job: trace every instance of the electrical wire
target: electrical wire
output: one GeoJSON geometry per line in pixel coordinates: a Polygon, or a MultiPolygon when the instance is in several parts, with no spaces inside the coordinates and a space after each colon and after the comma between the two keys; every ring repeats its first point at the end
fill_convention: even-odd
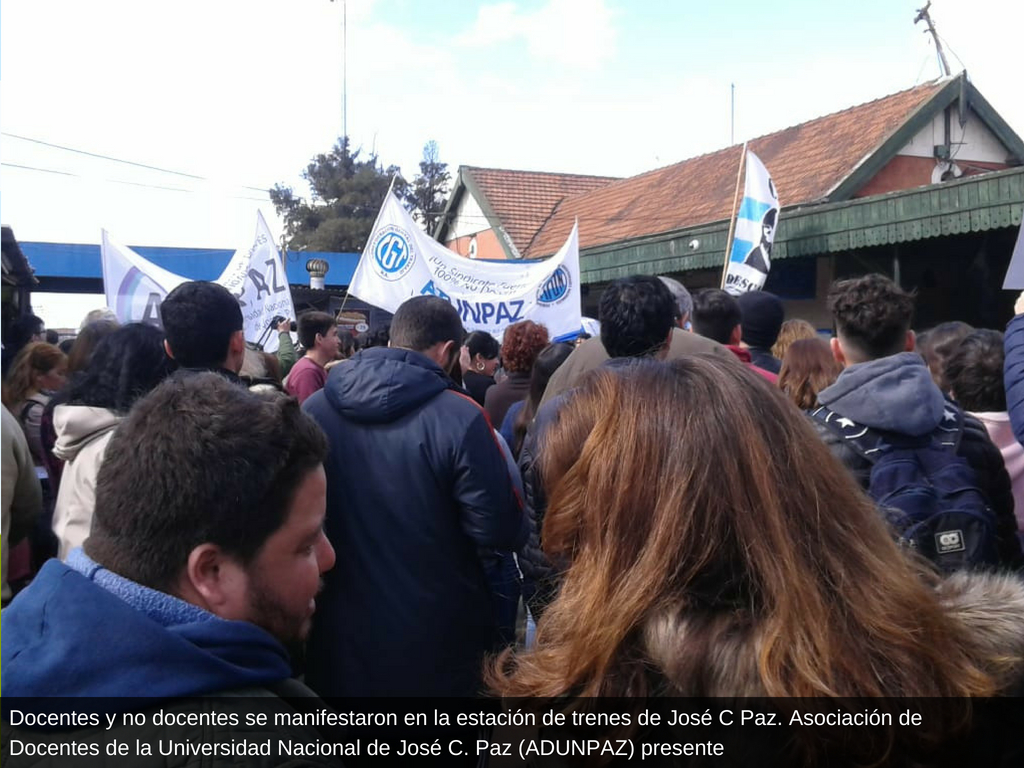
{"type": "MultiPolygon", "coordinates": [[[[108,183],[121,184],[168,191],[175,191],[190,194],[202,194],[201,190],[195,190],[116,179],[102,179],[101,182],[108,183]]],[[[76,173],[7,162],[0,162],[2,166],[25,170],[62,175],[81,179],[89,178],[76,173]]],[[[269,198],[255,198],[250,196],[228,195],[221,195],[217,197],[232,199],[248,200],[265,203],[269,202],[269,198]]]]}
{"type": "Polygon", "coordinates": [[[77,174],[61,171],[30,166],[6,162],[0,162],[0,165],[14,168],[62,175],[74,177],[78,177],[77,174]]]}
{"type": "MultiPolygon", "coordinates": [[[[207,177],[159,167],[70,147],[8,132],[0,132],[0,135],[15,139],[95,158],[156,171],[203,181],[210,181],[207,177]]],[[[242,184],[236,184],[235,186],[250,190],[264,192],[265,188],[242,184]]]]}

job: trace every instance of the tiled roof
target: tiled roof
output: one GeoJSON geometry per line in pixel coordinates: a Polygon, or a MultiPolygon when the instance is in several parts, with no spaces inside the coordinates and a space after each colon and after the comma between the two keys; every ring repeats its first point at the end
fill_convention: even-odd
{"type": "Polygon", "coordinates": [[[461,170],[468,173],[521,253],[525,253],[536,235],[562,200],[597,190],[618,179],[614,177],[493,169],[465,166],[461,170]]]}
{"type": "MultiPolygon", "coordinates": [[[[730,218],[742,148],[738,145],[605,185],[598,190],[564,200],[523,255],[528,259],[551,255],[564,243],[574,221],[578,216],[581,249],[679,229],[730,218]]],[[[783,207],[821,201],[948,81],[935,81],[751,140],[747,145],[764,163],[773,177],[783,207]]]]}

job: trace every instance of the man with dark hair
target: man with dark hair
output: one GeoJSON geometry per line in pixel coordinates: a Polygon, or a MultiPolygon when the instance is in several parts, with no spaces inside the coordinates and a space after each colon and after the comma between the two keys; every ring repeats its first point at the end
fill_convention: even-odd
{"type": "Polygon", "coordinates": [[[785,314],[782,302],[777,296],[769,292],[758,290],[741,293],[736,299],[741,313],[742,346],[750,352],[752,363],[756,366],[777,375],[781,368],[781,361],[772,354],[771,349],[776,342],[783,323],[785,314]]]}
{"type": "MultiPolygon", "coordinates": [[[[322,463],[328,448],[323,434],[290,398],[251,395],[211,372],[171,378],[137,403],[113,437],[98,477],[92,533],[82,548],[73,550],[66,564],[53,559],[2,614],[2,697],[80,696],[103,697],[107,711],[137,712],[138,699],[119,704],[116,697],[147,697],[144,705],[182,714],[201,706],[194,697],[230,692],[241,694],[218,699],[217,712],[237,718],[212,729],[184,724],[140,729],[143,736],[212,742],[268,732],[245,721],[243,713],[253,705],[240,695],[258,696],[263,711],[292,711],[290,704],[267,694],[310,696],[307,688],[292,679],[288,649],[300,648],[310,626],[321,576],[333,566],[335,555],[323,532],[326,480],[322,463]]],[[[274,738],[317,739],[311,728],[287,728],[274,738]]],[[[257,763],[269,765],[292,759],[283,757],[257,763]]]]}
{"type": "Polygon", "coordinates": [[[602,294],[599,304],[599,320],[601,324],[601,340],[610,358],[655,356],[662,357],[667,348],[671,330],[678,316],[678,307],[671,293],[661,280],[656,277],[645,275],[637,275],[615,281],[602,294]]]}
{"type": "Polygon", "coordinates": [[[581,343],[551,377],[541,402],[542,406],[562,393],[575,387],[582,376],[612,358],[636,356],[640,353],[664,355],[665,359],[676,359],[690,354],[707,353],[730,357],[730,353],[720,344],[687,331],[685,327],[691,319],[692,300],[684,287],[669,278],[638,275],[614,281],[603,291],[599,305],[599,317],[602,327],[602,336],[588,339],[581,343]],[[614,351],[605,348],[605,336],[610,337],[614,351]],[[675,283],[687,296],[674,292],[671,283],[675,283]],[[606,321],[610,330],[603,330],[606,321]]]}
{"type": "Polygon", "coordinates": [[[181,284],[170,292],[160,305],[161,322],[166,335],[165,346],[168,354],[182,369],[209,370],[220,373],[233,382],[239,383],[237,375],[243,363],[245,347],[243,315],[237,299],[224,287],[213,282],[193,281],[181,284]]]}
{"type": "Polygon", "coordinates": [[[815,411],[815,425],[827,445],[866,490],[869,486],[874,462],[859,449],[858,434],[864,429],[887,436],[887,445],[894,441],[928,444],[934,434],[949,424],[955,432],[956,454],[966,460],[995,515],[1000,563],[1018,569],[1024,562],[1016,532],[1013,495],[1003,460],[981,423],[969,414],[964,414],[938,389],[923,358],[915,352],[915,336],[911,328],[915,298],[882,274],[871,274],[835,282],[828,292],[828,305],[833,315],[836,333],[831,343],[834,358],[845,367],[836,382],[819,393],[818,400],[822,407],[815,411]]]}
{"type": "Polygon", "coordinates": [[[709,288],[697,292],[694,296],[693,322],[694,332],[726,346],[746,366],[773,384],[777,382],[777,375],[758,366],[753,362],[751,352],[742,346],[742,315],[739,303],[735,297],[721,289],[709,288]]]}
{"type": "Polygon", "coordinates": [[[498,640],[498,624],[478,550],[512,551],[526,538],[526,522],[503,457],[483,409],[454,385],[448,374],[457,363],[464,334],[459,314],[449,302],[430,295],[410,298],[398,308],[391,323],[391,346],[365,349],[331,371],[324,389],[310,397],[302,407],[325,429],[332,447],[327,463],[328,491],[327,535],[338,552],[338,566],[328,576],[309,644],[307,682],[323,696],[476,696],[481,689],[482,661],[498,640]]]}
{"type": "Polygon", "coordinates": [[[286,391],[302,403],[311,395],[323,388],[327,378],[326,365],[336,358],[340,345],[335,318],[332,314],[316,311],[299,314],[297,330],[300,342],[306,351],[304,357],[295,363],[287,377],[286,391]]]}
{"type": "Polygon", "coordinates": [[[32,313],[28,313],[16,318],[13,322],[3,348],[3,376],[6,377],[8,369],[16,356],[28,343],[44,341],[46,332],[45,324],[43,320],[32,313]]]}
{"type": "Polygon", "coordinates": [[[880,359],[915,349],[915,338],[911,326],[914,308],[914,298],[882,274],[873,273],[857,278],[836,281],[830,288],[827,298],[828,307],[832,314],[836,328],[836,335],[831,342],[833,354],[841,364],[851,365],[880,359]]]}
{"type": "Polygon", "coordinates": [[[738,346],[742,335],[742,314],[736,298],[724,290],[709,288],[695,292],[694,298],[694,306],[693,321],[695,333],[726,345],[738,346]]]}

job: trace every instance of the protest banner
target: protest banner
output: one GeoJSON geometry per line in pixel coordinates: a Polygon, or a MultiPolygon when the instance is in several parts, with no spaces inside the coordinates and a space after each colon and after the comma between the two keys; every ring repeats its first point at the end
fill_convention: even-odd
{"type": "Polygon", "coordinates": [[[550,259],[534,262],[472,260],[459,255],[427,236],[414,222],[396,197],[389,192],[376,221],[353,277],[349,292],[363,301],[393,312],[408,298],[420,295],[435,295],[448,301],[458,310],[466,329],[485,331],[500,340],[507,326],[526,319],[545,325],[552,338],[579,331],[581,327],[581,289],[579,271],[578,225],[574,226],[562,248],[550,259]]]}
{"type": "MultiPolygon", "coordinates": [[[[279,340],[278,334],[272,330],[268,331],[276,314],[291,319],[296,317],[284,265],[264,218],[258,213],[254,239],[249,247],[237,250],[216,282],[229,290],[238,300],[242,311],[246,341],[261,343],[266,352],[276,352],[279,340]]],[[[107,304],[122,323],[141,322],[160,326],[159,305],[170,291],[189,279],[165,270],[114,240],[103,229],[101,244],[101,263],[107,304]]]]}
{"type": "Polygon", "coordinates": [[[242,309],[246,340],[261,343],[266,352],[276,352],[279,342],[278,333],[274,330],[268,331],[275,315],[294,320],[295,312],[284,264],[263,216],[258,211],[256,229],[253,241],[249,248],[237,250],[217,282],[225,287],[237,298],[242,309]]]}
{"type": "Polygon", "coordinates": [[[113,240],[106,230],[101,230],[101,266],[107,306],[115,313],[119,322],[124,323],[140,322],[160,326],[159,305],[169,292],[188,279],[163,269],[144,258],[129,248],[113,240]]]}
{"type": "Polygon", "coordinates": [[[750,151],[745,151],[746,168],[743,199],[735,216],[722,286],[727,292],[736,295],[753,290],[760,290],[766,281],[770,267],[770,255],[777,225],[780,205],[774,184],[767,170],[759,158],[750,151]]]}

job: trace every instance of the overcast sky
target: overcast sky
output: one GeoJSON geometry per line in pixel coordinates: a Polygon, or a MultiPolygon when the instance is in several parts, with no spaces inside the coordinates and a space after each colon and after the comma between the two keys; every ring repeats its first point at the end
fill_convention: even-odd
{"type": "MultiPolygon", "coordinates": [[[[349,0],[345,35],[342,3],[325,0],[2,0],[0,17],[0,217],[21,240],[98,243],[102,226],[128,244],[235,248],[251,239],[258,208],[278,235],[281,229],[264,190],[278,181],[302,187],[299,174],[314,153],[327,151],[342,131],[343,39],[347,39],[347,121],[352,143],[413,177],[425,142],[434,139],[452,172],[460,165],[631,176],[730,144],[730,83],[736,84],[735,138],[737,142],[898,91],[939,76],[935,49],[913,17],[923,0],[777,0],[773,2],[633,2],[629,0],[523,0],[512,2],[349,0]]],[[[931,9],[954,73],[965,66],[976,86],[1019,133],[1024,133],[1019,37],[1024,24],[1024,3],[1004,0],[935,0],[931,9]]]]}

